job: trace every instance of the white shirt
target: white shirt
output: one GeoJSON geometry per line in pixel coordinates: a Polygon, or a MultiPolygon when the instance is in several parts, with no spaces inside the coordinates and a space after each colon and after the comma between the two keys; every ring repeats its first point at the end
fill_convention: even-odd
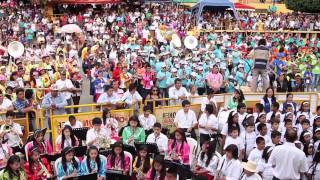
{"type": "Polygon", "coordinates": [[[262,172],[263,179],[266,180],[272,180],[273,176],[273,171],[272,164],[268,163],[266,163],[265,159],[261,159],[257,165],[256,171],[258,172],[262,172]]]}
{"type": "Polygon", "coordinates": [[[215,97],[213,97],[209,100],[207,97],[203,97],[201,101],[201,111],[204,112],[205,110],[206,105],[209,104],[213,104],[217,107],[215,108],[218,108],[217,103],[215,99],[215,97]]]}
{"type": "Polygon", "coordinates": [[[161,154],[164,154],[162,153],[167,152],[168,148],[168,140],[167,136],[163,135],[165,134],[159,133],[161,134],[157,137],[156,138],[154,133],[153,133],[151,134],[147,137],[147,138],[146,142],[149,143],[156,143],[161,154]]]}
{"type": "Polygon", "coordinates": [[[248,177],[248,176],[244,174],[244,176],[240,179],[243,180],[262,180],[261,176],[256,173],[252,175],[248,177]]]}
{"type": "Polygon", "coordinates": [[[77,120],[76,121],[76,122],[72,127],[69,121],[65,122],[64,125],[64,126],[67,125],[71,126],[72,129],[78,128],[82,128],[83,126],[81,122],[77,120]]]}
{"type": "Polygon", "coordinates": [[[320,180],[320,164],[319,162],[315,168],[314,169],[315,164],[310,167],[308,171],[308,174],[310,174],[314,173],[313,177],[312,175],[313,179],[314,180],[320,180]]]}
{"type": "MultiPolygon", "coordinates": [[[[69,139],[65,139],[64,143],[64,147],[63,145],[64,149],[66,147],[72,147],[72,142],[71,138],[67,138],[69,139]]],[[[61,142],[62,144],[62,135],[59,135],[56,140],[56,144],[61,144],[61,146],[62,146],[61,142]]]]}
{"type": "Polygon", "coordinates": [[[2,103],[0,105],[0,109],[5,109],[6,110],[11,106],[13,106],[12,101],[6,98],[4,98],[2,103]]]}
{"type": "Polygon", "coordinates": [[[148,130],[152,129],[154,124],[155,124],[156,120],[156,118],[153,114],[149,114],[148,117],[144,117],[146,116],[143,114],[138,117],[138,118],[142,127],[145,129],[143,130],[148,130]]]}
{"type": "Polygon", "coordinates": [[[117,104],[115,103],[119,102],[119,100],[115,94],[114,93],[110,96],[106,93],[102,93],[99,98],[98,97],[97,103],[104,103],[117,104]]]}
{"type": "MultiPolygon", "coordinates": [[[[14,132],[9,132],[4,135],[4,139],[8,139],[7,143],[9,147],[14,147],[19,146],[20,143],[19,136],[15,134],[12,133],[14,132]]],[[[16,132],[20,135],[23,135],[21,126],[19,125],[21,124],[16,123],[12,123],[12,130],[16,132]]],[[[3,129],[2,127],[6,125],[7,124],[3,124],[1,127],[1,129],[3,129]]]]}
{"type": "MultiPolygon", "coordinates": [[[[60,79],[56,82],[56,84],[59,90],[63,89],[64,88],[74,88],[74,87],[70,79],[65,79],[64,81],[60,79]]],[[[61,95],[65,97],[66,100],[67,98],[67,100],[71,98],[72,93],[67,91],[63,92],[61,92],[61,95]]]]}
{"type": "Polygon", "coordinates": [[[186,114],[182,108],[181,110],[179,110],[176,114],[174,121],[174,123],[178,123],[177,128],[189,128],[193,126],[197,123],[197,118],[195,112],[192,110],[188,110],[188,111],[186,114]]]}
{"type": "Polygon", "coordinates": [[[223,150],[224,149],[225,150],[229,145],[233,144],[237,146],[238,147],[238,151],[240,155],[240,151],[243,150],[244,150],[244,144],[243,140],[239,137],[235,138],[230,137],[232,136],[227,136],[226,139],[224,146],[223,150]]]}
{"type": "Polygon", "coordinates": [[[249,133],[245,131],[240,134],[241,139],[243,139],[245,147],[246,156],[249,156],[250,153],[254,148],[256,144],[256,133],[254,131],[250,133],[249,133]]]}
{"type": "Polygon", "coordinates": [[[300,178],[300,173],[305,173],[308,169],[307,164],[307,160],[305,155],[304,152],[297,148],[296,148],[294,143],[285,142],[283,145],[276,146],[273,150],[271,154],[268,162],[272,164],[274,166],[273,171],[274,176],[280,179],[286,179],[299,180],[300,178]]]}
{"type": "MultiPolygon", "coordinates": [[[[212,114],[208,117],[206,113],[204,113],[200,116],[199,121],[199,126],[203,126],[212,128],[217,129],[218,129],[218,120],[216,116],[212,114]]],[[[200,135],[201,134],[211,134],[213,133],[210,129],[210,131],[204,128],[199,128],[200,135]]]]}
{"type": "Polygon", "coordinates": [[[127,104],[130,105],[134,104],[133,103],[133,101],[142,101],[142,98],[138,92],[136,90],[134,94],[132,94],[128,91],[126,91],[122,97],[121,100],[127,104]]]}
{"type": "MultiPolygon", "coordinates": [[[[88,131],[86,137],[86,144],[87,144],[95,139],[97,139],[99,137],[111,137],[111,132],[109,128],[108,129],[102,128],[100,129],[99,133],[94,130],[94,128],[93,128],[89,130],[88,131]]],[[[99,144],[97,140],[96,142],[91,145],[93,145],[98,147],[99,149],[99,144]]]]}
{"type": "Polygon", "coordinates": [[[208,155],[204,154],[204,157],[201,161],[201,153],[202,153],[201,151],[198,157],[197,164],[197,165],[202,168],[203,168],[208,171],[210,175],[214,176],[217,170],[219,161],[219,157],[215,154],[213,154],[209,163],[207,167],[206,165],[206,162],[208,157],[206,156],[208,155]]]}
{"type": "Polygon", "coordinates": [[[262,158],[262,156],[263,150],[259,150],[256,148],[254,149],[250,152],[250,153],[248,157],[248,161],[251,161],[256,163],[257,165],[259,162],[262,158]]]}
{"type": "Polygon", "coordinates": [[[241,175],[242,170],[241,163],[240,161],[235,159],[229,160],[228,161],[225,154],[220,160],[219,162],[218,169],[219,170],[221,171],[220,177],[225,176],[226,178],[226,180],[239,180],[239,179],[241,175]]]}
{"type": "Polygon", "coordinates": [[[177,99],[181,96],[186,96],[187,98],[188,93],[186,89],[187,88],[181,87],[178,89],[177,90],[175,86],[174,86],[170,88],[169,89],[169,98],[172,98],[176,100],[172,100],[171,103],[172,105],[176,104],[180,104],[181,102],[181,100],[179,99],[177,99]]]}
{"type": "Polygon", "coordinates": [[[273,141],[271,141],[271,136],[270,136],[267,134],[263,136],[259,134],[258,133],[257,137],[263,137],[265,141],[265,144],[267,144],[273,141]]]}

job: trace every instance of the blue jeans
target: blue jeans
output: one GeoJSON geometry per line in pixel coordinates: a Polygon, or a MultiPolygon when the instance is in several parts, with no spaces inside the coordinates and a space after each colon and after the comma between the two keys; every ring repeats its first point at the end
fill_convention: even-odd
{"type": "Polygon", "coordinates": [[[313,79],[313,89],[318,87],[320,84],[320,74],[314,74],[313,79]]]}

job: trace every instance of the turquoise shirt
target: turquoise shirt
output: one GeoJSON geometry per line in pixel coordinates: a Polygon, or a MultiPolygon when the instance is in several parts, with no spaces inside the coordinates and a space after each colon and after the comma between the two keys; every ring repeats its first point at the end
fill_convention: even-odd
{"type": "MultiPolygon", "coordinates": [[[[89,160],[89,163],[91,170],[91,172],[90,173],[87,165],[87,157],[85,157],[81,163],[81,165],[80,169],[81,175],[87,175],[93,172],[92,171],[93,170],[94,170],[98,168],[98,166],[96,162],[92,160],[89,160]]],[[[98,176],[105,177],[106,170],[105,166],[106,168],[106,162],[105,157],[104,157],[101,155],[99,155],[100,159],[100,168],[97,172],[98,176]]]]}
{"type": "Polygon", "coordinates": [[[169,73],[167,72],[159,71],[157,74],[157,79],[161,79],[162,80],[158,80],[159,84],[159,88],[167,88],[166,81],[167,83],[167,78],[169,77],[169,73]]]}
{"type": "Polygon", "coordinates": [[[172,74],[171,76],[167,78],[166,85],[168,87],[170,87],[174,85],[174,82],[177,77],[172,77],[172,74]]]}
{"type": "MultiPolygon", "coordinates": [[[[62,180],[64,177],[69,175],[73,173],[71,172],[74,172],[74,168],[73,164],[71,162],[67,162],[67,172],[65,172],[63,168],[62,163],[58,163],[57,172],[57,178],[58,180],[62,180]]],[[[78,166],[75,170],[78,173],[80,173],[80,164],[78,164],[78,166]]]]}
{"type": "Polygon", "coordinates": [[[165,62],[160,62],[160,61],[156,63],[155,66],[156,73],[160,72],[162,68],[163,65],[166,65],[165,62]]]}
{"type": "Polygon", "coordinates": [[[195,83],[196,87],[201,88],[205,87],[206,83],[205,81],[205,77],[204,74],[200,74],[202,75],[198,74],[196,77],[196,85],[195,83]]]}

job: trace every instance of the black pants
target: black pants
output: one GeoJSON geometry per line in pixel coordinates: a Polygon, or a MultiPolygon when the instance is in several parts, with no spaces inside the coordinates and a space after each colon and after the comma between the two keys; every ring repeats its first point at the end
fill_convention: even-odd
{"type": "MultiPolygon", "coordinates": [[[[73,105],[72,104],[72,99],[71,98],[66,100],[67,102],[67,106],[73,105]]],[[[71,108],[67,108],[65,109],[67,113],[67,114],[71,114],[71,108]]]]}
{"type": "MultiPolygon", "coordinates": [[[[197,140],[197,137],[194,129],[192,129],[191,133],[190,131],[191,137],[191,138],[195,138],[193,139],[197,140]]],[[[178,128],[181,129],[184,133],[187,132],[188,129],[186,128],[178,128]]]]}
{"type": "MultiPolygon", "coordinates": [[[[80,96],[74,96],[73,98],[72,96],[73,104],[74,105],[79,105],[80,100],[80,96]]],[[[78,109],[80,108],[75,107],[74,109],[74,113],[78,113],[78,109]]]]}

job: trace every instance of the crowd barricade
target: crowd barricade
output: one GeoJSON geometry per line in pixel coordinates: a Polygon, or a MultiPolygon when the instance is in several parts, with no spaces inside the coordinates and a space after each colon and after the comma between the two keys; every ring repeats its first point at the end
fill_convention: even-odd
{"type": "MultiPolygon", "coordinates": [[[[60,135],[65,122],[67,122],[70,115],[71,115],[75,116],[77,120],[78,120],[82,123],[83,127],[87,127],[91,128],[92,127],[91,120],[96,117],[98,117],[102,118],[102,111],[103,107],[109,107],[109,105],[107,104],[83,104],[85,105],[69,106],[64,107],[67,108],[73,108],[80,107],[89,109],[92,111],[86,112],[82,112],[70,114],[54,115],[52,114],[52,110],[50,110],[50,124],[51,128],[48,128],[47,132],[50,133],[53,147],[55,148],[55,141],[59,134],[60,135]]],[[[135,114],[133,109],[114,109],[110,111],[111,115],[111,117],[116,119],[117,120],[119,124],[119,128],[126,126],[129,120],[130,115],[131,116],[135,114]]],[[[44,118],[41,120],[46,121],[49,118],[44,118]]],[[[40,123],[44,125],[46,123],[44,122],[40,123]]]]}

